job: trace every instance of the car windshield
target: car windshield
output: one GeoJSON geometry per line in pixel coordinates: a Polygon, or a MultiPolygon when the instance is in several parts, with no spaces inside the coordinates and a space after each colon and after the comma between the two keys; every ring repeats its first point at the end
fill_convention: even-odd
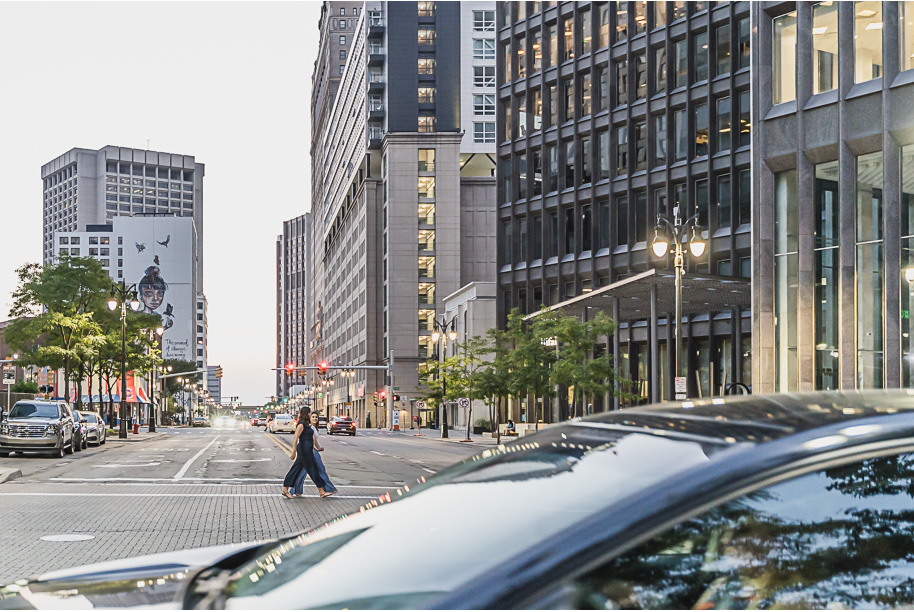
{"type": "Polygon", "coordinates": [[[446,593],[597,512],[607,512],[613,504],[664,479],[709,461],[710,456],[732,445],[702,436],[653,435],[624,426],[588,426],[583,423],[543,432],[532,441],[499,446],[454,465],[417,486],[404,486],[381,496],[350,515],[279,544],[233,573],[227,608],[420,607],[434,597],[446,593]],[[420,573],[405,571],[379,572],[349,583],[344,594],[325,589],[327,576],[345,575],[368,551],[384,551],[386,566],[393,568],[423,567],[420,573]],[[282,567],[284,579],[277,585],[271,577],[267,590],[248,587],[282,567]],[[411,533],[408,547],[402,544],[403,533],[411,533]],[[475,539],[466,536],[473,533],[484,535],[475,539]]]}
{"type": "Polygon", "coordinates": [[[351,417],[334,417],[333,421],[340,422],[347,422],[351,421],[351,417]]]}
{"type": "Polygon", "coordinates": [[[96,423],[99,421],[98,420],[95,414],[91,413],[81,415],[90,423],[96,423]]]}
{"type": "Polygon", "coordinates": [[[13,419],[44,418],[59,418],[59,410],[56,405],[38,404],[33,404],[17,403],[11,410],[8,418],[13,419]]]}

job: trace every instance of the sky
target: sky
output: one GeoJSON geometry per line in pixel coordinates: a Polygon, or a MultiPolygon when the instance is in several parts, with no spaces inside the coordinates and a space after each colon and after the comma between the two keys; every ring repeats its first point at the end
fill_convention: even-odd
{"type": "Polygon", "coordinates": [[[275,390],[275,243],[283,222],[310,209],[310,80],[318,47],[320,2],[0,2],[0,320],[6,319],[16,281],[15,270],[25,262],[41,262],[42,218],[41,165],[76,147],[95,149],[114,144],[153,151],[193,155],[204,164],[204,290],[208,299],[208,363],[223,365],[223,397],[239,396],[245,405],[262,404],[275,390]]]}

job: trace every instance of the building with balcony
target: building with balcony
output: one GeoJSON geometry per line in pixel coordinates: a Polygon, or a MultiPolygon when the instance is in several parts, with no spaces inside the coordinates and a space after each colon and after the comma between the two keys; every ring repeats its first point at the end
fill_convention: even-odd
{"type": "Polygon", "coordinates": [[[310,379],[321,390],[317,408],[330,414],[349,413],[364,424],[370,412],[372,425],[386,425],[386,412],[373,406],[372,393],[394,386],[399,394],[415,400],[418,364],[431,357],[432,320],[444,310],[443,298],[471,281],[493,280],[495,260],[494,173],[494,142],[487,136],[494,128],[494,107],[485,102],[494,94],[494,2],[366,2],[361,10],[343,74],[326,122],[312,132],[312,261],[313,265],[310,364],[323,360],[333,365],[386,365],[393,357],[395,366],[392,384],[381,371],[356,370],[356,376],[343,378],[331,369],[326,380],[310,379]]]}
{"type": "MultiPolygon", "coordinates": [[[[619,323],[617,331],[598,351],[611,351],[619,374],[635,383],[624,386],[636,402],[671,398],[675,372],[673,256],[656,257],[650,248],[658,216],[688,218],[697,214],[700,235],[709,245],[701,257],[686,256],[683,297],[683,369],[692,395],[717,393],[722,382],[750,381],[752,374],[749,302],[751,243],[750,7],[748,2],[638,2],[499,2],[498,7],[497,131],[498,153],[498,316],[501,325],[512,307],[531,314],[543,305],[583,316],[602,308],[619,323]]],[[[546,407],[536,397],[509,407],[505,419],[549,422],[573,416],[563,398],[546,407]]],[[[586,399],[587,410],[600,411],[620,406],[619,398],[595,397],[586,399]]]]}
{"type": "Polygon", "coordinates": [[[752,2],[752,67],[755,78],[752,139],[754,208],[752,329],[753,337],[753,390],[758,392],[911,387],[914,368],[910,311],[914,277],[914,21],[914,2],[752,2]]]}
{"type": "Polygon", "coordinates": [[[278,236],[276,245],[277,275],[277,320],[276,397],[288,397],[292,386],[305,384],[307,376],[288,376],[284,370],[286,364],[305,365],[309,364],[311,333],[312,326],[309,317],[312,294],[311,283],[311,255],[310,238],[311,214],[307,213],[283,223],[283,233],[278,236]]]}

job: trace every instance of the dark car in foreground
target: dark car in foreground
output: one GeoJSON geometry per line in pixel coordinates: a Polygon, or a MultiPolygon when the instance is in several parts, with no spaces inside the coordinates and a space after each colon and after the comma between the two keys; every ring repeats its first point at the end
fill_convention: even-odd
{"type": "Polygon", "coordinates": [[[356,435],[356,425],[352,418],[348,416],[333,416],[327,424],[327,433],[331,435],[333,434],[342,433],[348,434],[352,436],[356,435]]]}
{"type": "Polygon", "coordinates": [[[200,549],[118,561],[51,573],[0,589],[0,607],[149,606],[196,608],[559,608],[564,609],[901,608],[914,606],[914,391],[798,394],[718,399],[627,409],[551,426],[536,434],[482,452],[416,484],[387,492],[354,512],[295,537],[233,549],[200,549]],[[347,575],[367,559],[377,560],[343,591],[326,588],[328,577],[347,575]]]}

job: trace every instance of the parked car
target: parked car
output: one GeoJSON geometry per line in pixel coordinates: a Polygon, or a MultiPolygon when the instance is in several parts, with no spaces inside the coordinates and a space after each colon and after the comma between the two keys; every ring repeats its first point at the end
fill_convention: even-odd
{"type": "Polygon", "coordinates": [[[464,460],[416,484],[389,491],[343,517],[299,535],[270,542],[173,552],[56,571],[0,589],[0,599],[6,607],[65,607],[77,593],[85,607],[160,605],[183,608],[541,609],[904,608],[913,606],[914,544],[914,392],[910,391],[853,393],[832,392],[720,398],[626,409],[559,424],[464,460]],[[340,590],[324,588],[327,576],[340,575],[382,550],[385,562],[340,590]]]}
{"type": "Polygon", "coordinates": [[[318,413],[318,429],[325,429],[327,425],[328,420],[326,415],[322,413],[318,413]]]}
{"type": "Polygon", "coordinates": [[[86,436],[88,444],[98,446],[105,444],[106,440],[106,434],[107,428],[103,420],[99,417],[97,413],[90,411],[79,411],[79,416],[86,418],[86,426],[87,432],[86,436]]]}
{"type": "Polygon", "coordinates": [[[74,449],[77,453],[87,448],[88,448],[88,423],[84,416],[81,416],[80,412],[76,410],[72,410],[74,425],[74,449]]]}
{"type": "Polygon", "coordinates": [[[269,424],[268,431],[272,433],[277,433],[281,432],[294,433],[297,425],[296,421],[291,415],[285,414],[276,414],[269,424]]]}
{"type": "Polygon", "coordinates": [[[327,428],[327,434],[332,435],[338,433],[347,433],[352,436],[356,435],[356,425],[350,416],[334,416],[329,422],[327,428]]]}
{"type": "Polygon", "coordinates": [[[54,401],[20,400],[14,405],[5,419],[0,425],[0,457],[7,457],[14,452],[46,452],[58,457],[73,453],[78,443],[74,419],[68,403],[54,401]]]}

